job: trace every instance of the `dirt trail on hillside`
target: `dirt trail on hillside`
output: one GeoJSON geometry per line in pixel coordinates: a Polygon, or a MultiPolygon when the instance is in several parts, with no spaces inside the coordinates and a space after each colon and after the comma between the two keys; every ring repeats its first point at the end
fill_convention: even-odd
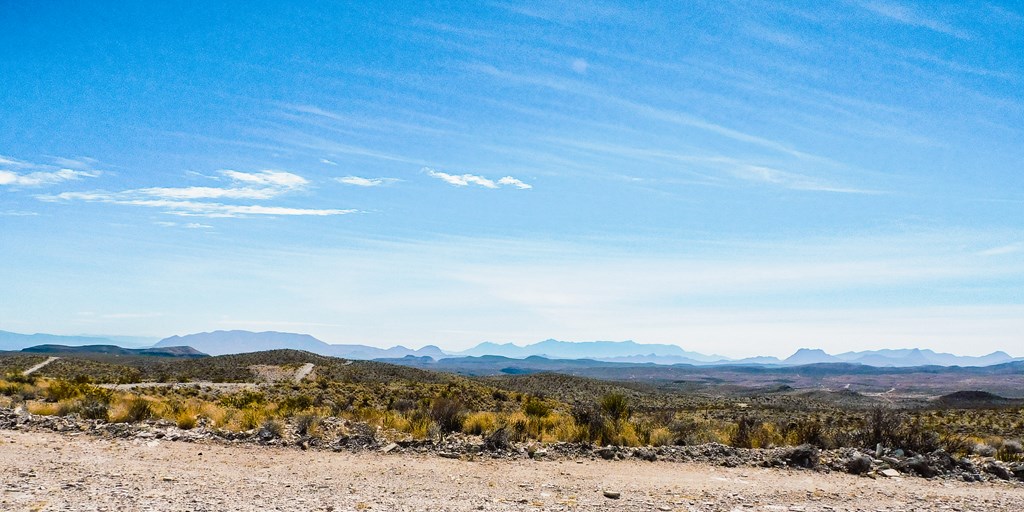
{"type": "Polygon", "coordinates": [[[52,357],[52,356],[44,361],[30,368],[29,368],[22,372],[22,376],[27,376],[39,370],[53,362],[59,359],[59,357],[52,357]]]}
{"type": "Polygon", "coordinates": [[[204,511],[235,510],[379,510],[384,511],[531,510],[759,511],[774,512],[900,511],[1019,511],[1024,505],[1024,484],[1007,482],[969,483],[908,478],[875,480],[843,474],[825,474],[812,471],[715,467],[698,464],[592,460],[574,461],[492,460],[466,461],[407,454],[308,452],[286,448],[197,444],[148,440],[114,440],[54,433],[0,431],[0,510],[181,510],[204,511]],[[604,491],[620,492],[619,499],[606,498],[604,491]]]}

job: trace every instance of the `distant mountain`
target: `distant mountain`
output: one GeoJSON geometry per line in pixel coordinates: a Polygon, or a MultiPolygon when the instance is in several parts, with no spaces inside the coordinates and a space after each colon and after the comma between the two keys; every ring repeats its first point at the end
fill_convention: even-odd
{"type": "Polygon", "coordinates": [[[460,356],[472,356],[495,355],[520,359],[532,356],[541,356],[554,359],[586,359],[603,360],[615,358],[627,358],[639,356],[651,359],[660,357],[677,358],[684,358],[692,362],[713,362],[725,358],[717,355],[708,355],[687,351],[676,345],[662,344],[641,344],[630,340],[617,342],[613,341],[569,342],[550,339],[524,346],[519,346],[511,343],[499,344],[491,342],[484,342],[472,348],[456,354],[460,356]]]}
{"type": "Polygon", "coordinates": [[[850,352],[836,355],[840,360],[844,361],[883,367],[904,367],[929,365],[950,366],[987,366],[1016,360],[1004,352],[999,351],[983,356],[959,356],[947,353],[937,353],[928,349],[915,349],[885,349],[872,351],[850,352]]]}
{"type": "Polygon", "coordinates": [[[793,365],[804,365],[822,363],[842,362],[842,360],[834,356],[828,354],[820,349],[813,349],[801,348],[795,353],[783,361],[783,363],[793,365]]]}
{"type": "Polygon", "coordinates": [[[95,345],[73,346],[47,344],[21,349],[26,353],[36,353],[52,355],[77,355],[98,354],[118,356],[138,356],[184,358],[195,358],[208,357],[208,355],[188,346],[172,346],[155,348],[130,349],[112,345],[95,345]]]}
{"type": "Polygon", "coordinates": [[[281,349],[303,350],[321,355],[357,359],[400,358],[407,355],[432,357],[436,358],[445,357],[445,353],[435,346],[428,346],[415,350],[400,346],[384,349],[362,345],[353,345],[329,344],[307,334],[286,333],[273,331],[263,332],[255,332],[239,330],[206,332],[166,338],[156,343],[155,347],[188,345],[211,355],[223,355],[281,349]]]}
{"type": "Polygon", "coordinates": [[[47,344],[51,344],[71,346],[92,345],[117,345],[114,341],[108,338],[88,336],[68,336],[38,333],[36,334],[23,334],[5,331],[0,331],[0,350],[11,351],[15,351],[34,346],[47,344]]]}

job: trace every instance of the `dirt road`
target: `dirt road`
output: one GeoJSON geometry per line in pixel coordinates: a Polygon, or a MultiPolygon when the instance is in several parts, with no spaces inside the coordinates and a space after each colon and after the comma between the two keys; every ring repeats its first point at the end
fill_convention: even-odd
{"type": "Polygon", "coordinates": [[[39,370],[53,362],[59,359],[58,357],[50,357],[42,362],[30,368],[29,368],[22,372],[22,376],[27,376],[39,370]]]}
{"type": "Polygon", "coordinates": [[[215,445],[139,440],[108,440],[79,435],[1,431],[0,436],[0,510],[181,510],[204,511],[237,510],[379,510],[383,511],[528,510],[765,511],[769,512],[868,511],[1019,511],[1024,505],[1024,486],[1005,482],[967,483],[912,478],[875,480],[843,474],[824,474],[809,471],[714,467],[706,465],[595,460],[573,461],[492,460],[462,461],[422,455],[301,451],[293,448],[215,445]],[[621,493],[619,500],[605,497],[605,490],[621,493]]]}

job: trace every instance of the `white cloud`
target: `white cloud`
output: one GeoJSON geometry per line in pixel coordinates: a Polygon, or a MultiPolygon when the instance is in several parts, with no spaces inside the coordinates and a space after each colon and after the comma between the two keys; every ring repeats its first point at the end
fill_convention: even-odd
{"type": "Polygon", "coordinates": [[[261,171],[257,173],[247,173],[229,170],[224,170],[219,173],[242,186],[220,187],[202,187],[198,186],[177,188],[165,187],[152,187],[125,191],[124,194],[134,194],[158,198],[190,200],[197,199],[254,199],[261,200],[270,199],[282,194],[303,188],[309,182],[305,178],[291,173],[280,171],[261,171]]]}
{"type": "Polygon", "coordinates": [[[36,216],[40,215],[36,212],[27,211],[11,210],[5,211],[0,211],[0,216],[10,216],[15,217],[32,216],[36,216]]]}
{"type": "Polygon", "coordinates": [[[971,39],[971,33],[953,26],[945,22],[931,18],[918,12],[907,6],[879,1],[873,1],[862,4],[862,7],[882,16],[907,25],[924,28],[960,39],[966,40],[971,39]]]}
{"type": "Polygon", "coordinates": [[[156,187],[128,191],[148,196],[175,199],[214,199],[218,198],[241,199],[269,199],[279,194],[281,190],[275,189],[197,187],[173,188],[156,187]]]}
{"type": "Polygon", "coordinates": [[[252,215],[305,216],[325,216],[349,214],[358,211],[351,209],[314,209],[256,205],[235,205],[219,203],[181,200],[159,199],[133,199],[125,195],[133,191],[119,194],[114,194],[99,192],[82,193],[74,192],[67,192],[51,196],[41,196],[40,199],[47,201],[66,201],[77,200],[92,202],[149,207],[165,209],[165,213],[182,216],[198,216],[215,218],[220,217],[242,217],[252,215]]]}
{"type": "Polygon", "coordinates": [[[393,183],[400,180],[393,178],[367,178],[356,176],[347,176],[345,177],[341,177],[335,178],[335,181],[344,184],[365,187],[372,187],[385,185],[393,183]]]}
{"type": "Polygon", "coordinates": [[[571,67],[573,71],[580,74],[585,74],[589,67],[588,63],[585,59],[577,58],[571,62],[571,67]]]}
{"type": "Polygon", "coordinates": [[[432,177],[438,178],[445,182],[455,186],[464,187],[471,185],[477,185],[491,189],[497,189],[501,185],[511,185],[521,189],[528,189],[533,187],[513,177],[509,176],[502,178],[496,183],[492,180],[482,176],[470,174],[455,175],[428,168],[422,170],[432,177]]]}
{"type": "Polygon", "coordinates": [[[56,171],[41,171],[22,174],[6,170],[0,170],[0,185],[33,187],[54,184],[69,181],[76,180],[87,177],[95,177],[99,176],[99,172],[93,171],[78,171],[70,169],[61,169],[56,171]]]}
{"type": "MultiPolygon", "coordinates": [[[[114,193],[102,191],[84,192],[67,192],[54,195],[38,196],[40,200],[51,202],[64,201],[80,201],[159,208],[168,214],[183,216],[218,217],[242,217],[256,215],[300,216],[327,216],[354,213],[352,209],[329,209],[299,208],[261,205],[242,205],[200,201],[204,199],[239,199],[262,200],[271,199],[285,193],[300,190],[310,183],[304,178],[293,173],[267,170],[253,173],[225,170],[219,173],[236,183],[231,187],[156,187],[128,190],[114,193]]],[[[183,226],[194,229],[210,227],[197,223],[183,226]]]]}
{"type": "Polygon", "coordinates": [[[320,159],[320,162],[327,165],[335,166],[339,165],[335,162],[327,159],[320,159]]]}
{"type": "Polygon", "coordinates": [[[520,189],[531,189],[532,185],[526,183],[516,178],[510,176],[506,176],[497,181],[500,185],[509,185],[514,186],[520,189]]]}
{"type": "Polygon", "coordinates": [[[470,174],[454,175],[434,170],[429,168],[424,168],[428,175],[442,180],[452,185],[463,187],[473,184],[479,185],[488,188],[494,189],[499,187],[491,180],[480,176],[470,174]]]}
{"type": "Polygon", "coordinates": [[[235,181],[253,185],[257,185],[278,188],[291,189],[300,188],[308,184],[308,180],[302,177],[292,173],[280,171],[266,170],[255,173],[248,173],[229,170],[222,170],[221,174],[235,181]]]}

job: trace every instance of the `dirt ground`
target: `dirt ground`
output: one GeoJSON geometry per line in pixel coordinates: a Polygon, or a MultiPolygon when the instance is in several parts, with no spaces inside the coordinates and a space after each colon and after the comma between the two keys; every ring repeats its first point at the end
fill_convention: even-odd
{"type": "Polygon", "coordinates": [[[407,454],[305,452],[297,449],[141,440],[113,440],[54,433],[2,431],[0,435],[0,510],[172,510],[176,511],[269,510],[377,510],[384,511],[505,510],[598,510],[827,512],[844,511],[1019,511],[1024,509],[1024,484],[1004,482],[970,483],[912,478],[879,479],[796,470],[733,468],[660,462],[586,460],[574,461],[491,460],[466,461],[407,454]],[[605,497],[605,490],[620,494],[619,499],[605,497]]]}

